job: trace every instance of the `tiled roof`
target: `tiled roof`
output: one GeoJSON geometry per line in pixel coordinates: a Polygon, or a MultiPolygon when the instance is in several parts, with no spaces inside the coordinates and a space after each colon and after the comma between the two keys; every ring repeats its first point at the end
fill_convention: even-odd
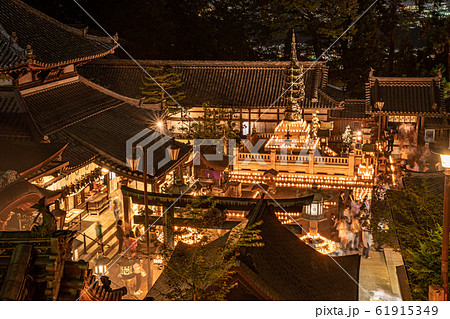
{"type": "Polygon", "coordinates": [[[83,36],[83,31],[69,27],[49,17],[18,0],[2,0],[0,3],[0,69],[14,68],[20,65],[33,64],[42,67],[51,67],[57,65],[66,64],[101,57],[111,52],[117,45],[110,39],[102,38],[89,35],[83,36]],[[32,56],[27,56],[25,51],[28,45],[31,45],[32,56]],[[14,32],[18,40],[12,39],[14,32]]]}
{"type": "Polygon", "coordinates": [[[330,118],[335,119],[365,119],[367,116],[365,110],[365,100],[345,100],[343,107],[345,107],[341,110],[331,110],[330,114],[330,118]]]}
{"type": "Polygon", "coordinates": [[[413,188],[417,190],[422,189],[425,187],[439,197],[444,196],[444,184],[445,176],[443,172],[409,172],[403,179],[403,183],[405,187],[413,188]]]}
{"type": "Polygon", "coordinates": [[[0,89],[0,138],[5,138],[19,140],[33,140],[33,133],[37,133],[36,127],[24,106],[19,93],[16,89],[4,87],[0,89]]]}
{"type": "Polygon", "coordinates": [[[12,183],[3,188],[0,188],[0,220],[6,220],[11,211],[15,209],[21,204],[17,203],[32,205],[36,203],[36,198],[41,198],[45,196],[47,198],[48,202],[56,200],[60,195],[60,191],[53,191],[45,189],[33,184],[23,180],[19,180],[12,183]]]}
{"type": "Polygon", "coordinates": [[[374,112],[379,111],[374,106],[376,102],[385,102],[382,111],[385,114],[421,114],[434,116],[438,116],[442,112],[447,112],[443,98],[443,88],[438,77],[418,78],[394,78],[372,77],[366,85],[366,106],[369,111],[374,112]]]}
{"type": "Polygon", "coordinates": [[[0,69],[6,66],[15,65],[21,62],[20,56],[21,58],[23,51],[16,43],[12,42],[6,32],[2,27],[0,22],[0,69]]]}
{"type": "Polygon", "coordinates": [[[102,93],[87,85],[74,79],[74,82],[24,95],[24,100],[32,115],[36,120],[43,134],[50,134],[60,130],[67,126],[76,123],[96,114],[123,104],[124,102],[102,93]]]}
{"type": "Polygon", "coordinates": [[[321,90],[324,92],[324,93],[333,99],[339,102],[344,101],[345,99],[345,88],[343,87],[339,87],[328,84],[321,90]]]}
{"type": "Polygon", "coordinates": [[[76,140],[73,137],[63,130],[60,131],[49,136],[51,143],[68,143],[68,145],[64,151],[62,155],[62,161],[68,161],[69,163],[66,169],[70,171],[71,170],[79,167],[90,162],[95,159],[99,156],[99,153],[80,143],[76,140]]]}
{"type": "Polygon", "coordinates": [[[0,156],[0,171],[12,170],[16,171],[20,174],[25,173],[31,173],[28,171],[35,169],[35,170],[39,169],[41,165],[44,165],[56,158],[64,151],[64,144],[54,143],[40,143],[24,141],[13,141],[5,139],[0,139],[0,147],[1,151],[0,156]]]}
{"type": "MultiPolygon", "coordinates": [[[[44,134],[48,135],[50,142],[63,143],[70,143],[62,155],[63,161],[69,161],[69,167],[73,168],[95,159],[109,161],[110,167],[119,167],[126,170],[126,149],[127,141],[138,133],[154,124],[158,114],[154,111],[136,107],[98,90],[89,85],[85,80],[81,81],[76,80],[63,85],[53,87],[25,95],[24,100],[28,108],[35,119],[37,124],[44,134]]],[[[166,142],[156,149],[153,154],[155,163],[159,163],[165,156],[170,142],[166,142]]],[[[162,167],[155,169],[155,174],[158,175],[173,165],[173,160],[162,167]]],[[[191,149],[180,143],[181,148],[179,158],[180,159],[191,149]]]]}
{"type": "Polygon", "coordinates": [[[271,291],[264,292],[276,300],[358,300],[358,288],[360,256],[356,254],[347,256],[331,258],[316,251],[303,242],[279,222],[272,208],[268,207],[265,201],[260,206],[255,208],[249,221],[249,226],[262,220],[262,224],[256,227],[261,231],[260,235],[263,239],[264,247],[248,247],[242,255],[242,259],[253,272],[248,274],[260,288],[269,287],[271,291]]]}
{"type": "Polygon", "coordinates": [[[76,235],[76,231],[60,230],[44,237],[38,237],[30,231],[4,231],[0,232],[0,277],[0,300],[20,301],[25,300],[57,300],[76,301],[80,296],[81,290],[90,278],[86,275],[91,272],[87,263],[81,260],[77,262],[68,260],[71,254],[70,249],[76,235]],[[60,245],[53,245],[56,240],[60,245]]]}
{"type": "MultiPolygon", "coordinates": [[[[180,103],[187,106],[198,106],[205,102],[220,106],[268,107],[274,103],[274,107],[282,107],[286,105],[286,99],[279,98],[285,89],[286,68],[290,62],[215,61],[148,61],[138,61],[144,68],[170,65],[179,73],[184,84],[177,90],[185,92],[186,96],[180,103]]],[[[98,83],[111,90],[123,95],[134,98],[140,98],[142,84],[145,74],[143,70],[132,61],[128,60],[109,60],[105,59],[93,61],[79,68],[80,74],[94,82],[98,83]]],[[[306,99],[301,106],[308,108],[319,108],[336,107],[336,102],[321,95],[319,91],[326,83],[328,69],[324,62],[319,62],[305,73],[306,99]],[[319,101],[312,100],[315,96],[319,101]]],[[[305,70],[312,65],[312,62],[303,62],[305,70]]]]}

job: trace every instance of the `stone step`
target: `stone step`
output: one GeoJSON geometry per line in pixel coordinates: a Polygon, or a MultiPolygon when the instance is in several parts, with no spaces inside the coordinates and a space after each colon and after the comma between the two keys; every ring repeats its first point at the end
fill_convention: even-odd
{"type": "MultiPolygon", "coordinates": [[[[82,259],[86,261],[90,261],[92,258],[92,254],[95,257],[97,251],[100,251],[100,246],[97,242],[90,239],[91,238],[86,238],[87,242],[86,253],[84,253],[84,250],[82,246],[81,251],[81,253],[79,259],[82,259]]],[[[115,236],[115,223],[111,223],[103,232],[103,241],[104,245],[108,245],[107,241],[109,241],[111,236],[115,236]]],[[[83,241],[83,236],[79,235],[80,239],[79,240],[83,241]]],[[[92,238],[96,238],[97,237],[93,237],[89,236],[92,238]]]]}
{"type": "MultiPolygon", "coordinates": [[[[116,241],[115,231],[111,231],[110,233],[109,231],[107,236],[103,236],[104,251],[106,254],[106,250],[110,248],[117,240],[116,241]]],[[[95,247],[89,253],[89,250],[86,259],[88,260],[92,260],[97,256],[98,255],[96,254],[101,252],[101,248],[99,244],[95,247]]]]}

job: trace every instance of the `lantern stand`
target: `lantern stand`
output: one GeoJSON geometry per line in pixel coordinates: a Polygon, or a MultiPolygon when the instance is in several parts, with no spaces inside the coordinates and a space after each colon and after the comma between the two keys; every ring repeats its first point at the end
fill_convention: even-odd
{"type": "Polygon", "coordinates": [[[301,216],[303,220],[307,220],[309,223],[309,231],[310,235],[314,237],[318,235],[318,223],[327,219],[324,212],[324,201],[329,200],[333,197],[332,196],[321,191],[316,183],[313,183],[312,188],[298,195],[303,196],[314,196],[312,201],[310,205],[304,206],[304,211],[301,216]]]}
{"type": "Polygon", "coordinates": [[[110,261],[110,259],[106,257],[102,254],[97,253],[97,255],[94,261],[95,266],[94,267],[94,274],[99,277],[108,275],[108,267],[107,269],[108,264],[110,261]]]}
{"type": "Polygon", "coordinates": [[[120,270],[118,277],[123,280],[124,283],[128,291],[132,292],[133,290],[134,292],[136,274],[134,272],[133,266],[135,262],[131,259],[127,258],[122,258],[118,263],[120,270]]]}
{"type": "Polygon", "coordinates": [[[60,209],[60,205],[59,200],[56,200],[54,204],[55,204],[55,209],[51,212],[55,218],[59,221],[58,229],[61,230],[63,230],[65,221],[66,214],[67,212],[63,210],[60,209]]]}

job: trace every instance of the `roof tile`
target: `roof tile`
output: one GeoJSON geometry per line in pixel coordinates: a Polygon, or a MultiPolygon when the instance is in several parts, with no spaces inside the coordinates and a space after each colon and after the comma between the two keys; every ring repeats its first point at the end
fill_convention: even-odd
{"type": "Polygon", "coordinates": [[[88,35],[84,37],[82,31],[67,26],[49,17],[18,0],[2,0],[0,3],[0,69],[5,68],[13,67],[18,64],[26,64],[27,61],[20,59],[24,55],[24,51],[30,44],[34,57],[28,60],[28,62],[42,66],[46,66],[57,65],[61,63],[71,63],[75,61],[84,60],[103,56],[111,52],[117,45],[110,39],[95,37],[88,35]],[[14,31],[17,36],[17,45],[11,46],[10,39],[14,31]]]}
{"type": "MultiPolygon", "coordinates": [[[[179,90],[183,91],[186,95],[185,99],[180,101],[182,105],[191,106],[199,106],[206,102],[219,106],[256,107],[270,107],[273,103],[275,107],[285,107],[286,99],[280,98],[284,91],[285,85],[286,68],[290,62],[215,61],[148,61],[137,61],[144,67],[170,65],[179,73],[184,84],[179,90]]],[[[105,60],[94,61],[80,68],[79,72],[85,77],[118,93],[133,98],[140,98],[142,82],[145,75],[144,71],[132,61],[126,60],[105,60]]],[[[306,99],[299,106],[307,108],[325,108],[336,107],[336,103],[319,95],[317,101],[313,100],[315,93],[323,83],[322,79],[326,74],[326,67],[324,63],[318,63],[305,73],[305,85],[306,99]]],[[[305,69],[313,65],[311,62],[303,62],[305,69]]]]}

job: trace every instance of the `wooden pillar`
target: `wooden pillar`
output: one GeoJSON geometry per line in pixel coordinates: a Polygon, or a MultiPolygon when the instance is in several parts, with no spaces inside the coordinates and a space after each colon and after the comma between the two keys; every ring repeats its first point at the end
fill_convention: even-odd
{"type": "MultiPolygon", "coordinates": [[[[131,198],[127,196],[123,196],[124,219],[124,224],[125,232],[128,233],[130,232],[132,228],[131,229],[132,215],[133,215],[132,210],[132,202],[131,198]]],[[[123,185],[127,186],[129,185],[129,181],[127,179],[123,179],[123,185]]]]}
{"type": "Polygon", "coordinates": [[[377,140],[380,141],[381,139],[381,126],[382,125],[381,121],[382,123],[381,118],[381,114],[379,114],[378,119],[378,125],[377,140]]]}
{"type": "Polygon", "coordinates": [[[107,198],[110,199],[110,177],[109,179],[110,173],[107,173],[104,178],[104,184],[106,185],[107,191],[107,198]]]}
{"type": "Polygon", "coordinates": [[[85,203],[86,198],[85,197],[85,191],[86,187],[84,188],[83,189],[80,193],[81,193],[81,203],[85,203]]]}
{"type": "Polygon", "coordinates": [[[78,196],[80,195],[77,194],[73,195],[74,207],[74,208],[78,208],[79,204],[78,203],[78,196]]]}
{"type": "Polygon", "coordinates": [[[253,133],[252,132],[251,116],[251,108],[247,109],[249,110],[249,114],[248,118],[249,128],[248,127],[249,131],[249,134],[253,133]]]}
{"type": "Polygon", "coordinates": [[[417,130],[417,144],[420,145],[424,145],[425,141],[424,142],[425,133],[424,129],[425,125],[425,118],[424,116],[420,116],[417,125],[418,129],[417,130]]]}
{"type": "Polygon", "coordinates": [[[241,107],[239,113],[240,113],[239,115],[240,124],[239,126],[241,134],[243,131],[243,122],[242,111],[242,107],[241,107]]]}
{"type": "Polygon", "coordinates": [[[270,156],[271,168],[275,169],[276,163],[276,151],[275,149],[271,149],[270,152],[270,156]]]}
{"type": "Polygon", "coordinates": [[[65,198],[64,196],[64,210],[68,211],[69,209],[69,199],[67,195],[65,198]]]}
{"type": "MultiPolygon", "coordinates": [[[[261,108],[258,108],[258,118],[262,123],[261,114],[261,108]]],[[[265,125],[264,127],[264,132],[265,130],[265,125]]],[[[255,126],[256,128],[256,124],[255,122],[255,126]]]]}

